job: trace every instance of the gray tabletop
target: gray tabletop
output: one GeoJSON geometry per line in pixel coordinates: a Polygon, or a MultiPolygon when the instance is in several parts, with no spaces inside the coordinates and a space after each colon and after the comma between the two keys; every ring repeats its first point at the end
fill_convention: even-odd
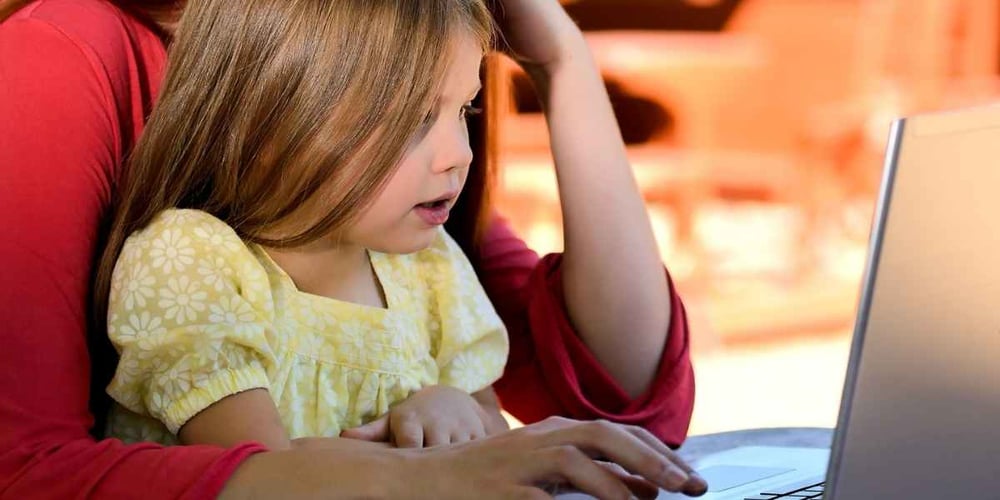
{"type": "Polygon", "coordinates": [[[833,432],[830,428],[770,428],[768,429],[753,429],[694,436],[689,437],[679,451],[680,456],[689,462],[695,461],[707,455],[743,446],[769,446],[827,448],[831,446],[833,432]]]}

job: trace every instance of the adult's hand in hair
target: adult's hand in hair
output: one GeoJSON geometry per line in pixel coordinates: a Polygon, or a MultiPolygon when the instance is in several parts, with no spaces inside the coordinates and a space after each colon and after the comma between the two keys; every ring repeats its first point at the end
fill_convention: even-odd
{"type": "Polygon", "coordinates": [[[536,69],[551,71],[557,68],[560,63],[585,49],[582,33],[557,0],[491,0],[491,7],[502,35],[500,43],[502,48],[530,71],[536,69]]]}

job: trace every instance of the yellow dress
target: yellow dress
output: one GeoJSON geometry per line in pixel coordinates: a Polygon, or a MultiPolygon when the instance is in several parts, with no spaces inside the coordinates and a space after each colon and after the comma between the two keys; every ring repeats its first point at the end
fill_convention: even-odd
{"type": "Polygon", "coordinates": [[[121,358],[108,392],[117,402],[109,418],[107,433],[128,442],[153,441],[174,445],[178,429],[200,411],[223,398],[253,388],[268,388],[290,437],[337,436],[341,431],[373,420],[423,386],[443,383],[471,393],[490,386],[502,373],[508,351],[507,333],[459,246],[442,230],[430,248],[406,256],[370,252],[371,263],[384,291],[388,308],[375,308],[303,293],[258,245],[244,243],[228,225],[203,211],[169,209],[158,216],[151,225],[128,238],[114,270],[107,331],[121,358]]]}

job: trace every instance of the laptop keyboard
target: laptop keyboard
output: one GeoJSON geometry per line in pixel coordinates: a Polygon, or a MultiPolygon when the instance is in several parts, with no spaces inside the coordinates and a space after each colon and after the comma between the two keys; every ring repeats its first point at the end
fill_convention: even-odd
{"type": "Polygon", "coordinates": [[[787,484],[777,488],[772,488],[757,495],[746,497],[746,500],[779,500],[784,499],[791,500],[822,499],[825,484],[824,477],[818,476],[791,484],[787,484]]]}

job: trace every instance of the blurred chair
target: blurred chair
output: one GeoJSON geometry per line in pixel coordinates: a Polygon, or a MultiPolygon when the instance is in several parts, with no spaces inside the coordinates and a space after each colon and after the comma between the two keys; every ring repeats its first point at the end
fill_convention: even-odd
{"type": "Polygon", "coordinates": [[[721,31],[742,0],[564,0],[565,8],[583,30],[589,31],[610,30],[703,31],[721,31]]]}

